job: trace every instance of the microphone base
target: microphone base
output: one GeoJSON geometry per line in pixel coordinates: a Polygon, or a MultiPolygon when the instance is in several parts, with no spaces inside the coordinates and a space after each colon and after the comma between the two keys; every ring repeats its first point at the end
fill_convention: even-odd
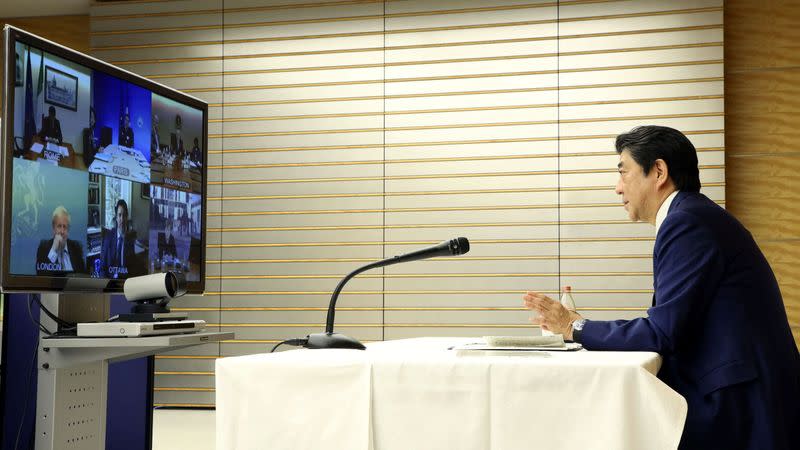
{"type": "Polygon", "coordinates": [[[345,335],[338,333],[315,333],[307,336],[308,341],[304,346],[305,348],[316,349],[336,348],[364,350],[366,347],[357,340],[345,335]]]}

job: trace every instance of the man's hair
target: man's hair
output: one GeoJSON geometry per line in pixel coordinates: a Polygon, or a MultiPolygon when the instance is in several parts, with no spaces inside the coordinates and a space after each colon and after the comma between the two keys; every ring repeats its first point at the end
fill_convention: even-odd
{"type": "Polygon", "coordinates": [[[51,115],[55,116],[56,112],[55,107],[51,105],[48,110],[48,113],[51,115]]]}
{"type": "Polygon", "coordinates": [[[677,190],[692,192],[699,192],[701,185],[699,177],[698,159],[695,147],[683,133],[672,128],[661,126],[648,125],[634,128],[630,132],[621,134],[616,139],[616,152],[620,154],[625,150],[629,152],[634,161],[641,166],[645,175],[647,175],[657,159],[661,159],[666,163],[670,177],[677,190]]]}
{"type": "Polygon", "coordinates": [[[115,214],[117,210],[120,206],[124,208],[126,218],[127,217],[129,217],[129,211],[128,206],[125,200],[123,199],[119,199],[116,204],[115,209],[115,214]]]}
{"type": "Polygon", "coordinates": [[[67,218],[68,223],[71,222],[71,217],[69,213],[65,207],[60,205],[53,210],[51,221],[51,226],[55,227],[55,222],[57,217],[59,216],[63,216],[67,218]]]}

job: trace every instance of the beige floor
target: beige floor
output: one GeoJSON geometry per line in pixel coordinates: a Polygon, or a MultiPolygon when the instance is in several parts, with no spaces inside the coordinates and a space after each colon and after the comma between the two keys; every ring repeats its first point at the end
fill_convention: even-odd
{"type": "Polygon", "coordinates": [[[202,450],[215,450],[215,410],[187,410],[155,409],[153,415],[153,450],[177,450],[181,449],[202,450]]]}

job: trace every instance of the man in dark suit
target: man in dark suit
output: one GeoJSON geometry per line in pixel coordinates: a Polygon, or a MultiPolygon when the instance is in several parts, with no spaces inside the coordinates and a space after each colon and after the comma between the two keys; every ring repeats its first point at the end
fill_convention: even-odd
{"type": "Polygon", "coordinates": [[[118,144],[125,147],[132,148],[134,147],[134,134],[132,129],[130,125],[130,118],[127,112],[125,113],[123,121],[123,125],[120,129],[119,133],[118,144]]]}
{"type": "Polygon", "coordinates": [[[98,139],[94,136],[96,123],[94,107],[90,107],[89,114],[89,126],[83,130],[83,158],[84,162],[87,167],[93,162],[95,154],[99,151],[99,144],[98,139]]]}
{"type": "Polygon", "coordinates": [[[195,136],[193,146],[191,150],[190,156],[190,160],[196,164],[201,164],[202,154],[199,143],[199,139],[195,136]]]}
{"type": "Polygon", "coordinates": [[[698,162],[695,148],[681,132],[667,127],[646,126],[616,137],[616,150],[621,155],[618,166],[620,177],[616,187],[631,220],[646,221],[656,226],[656,239],[653,256],[654,276],[654,298],[646,318],[611,321],[587,320],[540,293],[530,292],[524,297],[525,305],[540,312],[541,317],[532,322],[576,341],[591,350],[652,351],[662,354],[663,362],[658,377],[687,399],[688,413],[680,445],[680,449],[765,449],[778,450],[796,448],[794,433],[800,425],[800,355],[793,339],[778,284],[768,263],[750,234],[732,215],[700,193],[698,162]]]}
{"type": "Polygon", "coordinates": [[[158,247],[159,259],[163,259],[165,255],[170,255],[171,259],[177,257],[175,238],[172,233],[173,229],[173,221],[170,217],[165,220],[165,226],[164,233],[159,233],[158,238],[158,247]]]}
{"type": "Polygon", "coordinates": [[[107,277],[114,278],[122,278],[127,277],[135,265],[135,255],[134,238],[128,231],[128,219],[129,215],[128,206],[125,200],[121,199],[116,203],[115,210],[115,227],[105,233],[101,249],[102,266],[107,277]]]}
{"type": "Polygon", "coordinates": [[[62,133],[60,125],[60,121],[56,118],[56,112],[55,107],[51,105],[48,110],[48,116],[42,118],[42,127],[39,135],[43,138],[50,138],[57,141],[59,145],[62,143],[62,133]]]}
{"type": "Polygon", "coordinates": [[[41,240],[37,250],[36,271],[37,275],[60,275],[71,272],[85,273],[85,265],[81,243],[74,240],[68,239],[71,218],[67,210],[62,206],[58,206],[53,210],[52,219],[53,238],[48,240],[41,240]]]}

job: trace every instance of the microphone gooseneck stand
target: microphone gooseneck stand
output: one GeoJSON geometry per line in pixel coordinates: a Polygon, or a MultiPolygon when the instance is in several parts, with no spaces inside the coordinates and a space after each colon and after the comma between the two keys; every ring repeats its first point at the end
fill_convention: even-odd
{"type": "Polygon", "coordinates": [[[339,282],[334,291],[331,298],[327,315],[326,328],[324,333],[317,333],[308,335],[308,341],[305,345],[306,348],[318,349],[321,348],[338,348],[365,349],[365,346],[357,340],[348,336],[338,333],[333,332],[335,313],[335,308],[338,297],[343,287],[350,279],[363,272],[372,269],[388,265],[390,260],[381,260],[361,267],[350,273],[339,282]]]}
{"type": "Polygon", "coordinates": [[[333,292],[328,309],[325,332],[310,334],[304,339],[297,339],[289,340],[282,342],[292,345],[302,345],[307,348],[313,349],[340,348],[365,350],[365,346],[357,340],[348,336],[338,333],[334,333],[335,306],[339,295],[345,284],[351,279],[362,272],[372,269],[395,264],[439,256],[460,255],[469,252],[469,243],[466,237],[458,238],[443,242],[435,246],[371,263],[361,267],[351,272],[340,281],[333,292]]]}

